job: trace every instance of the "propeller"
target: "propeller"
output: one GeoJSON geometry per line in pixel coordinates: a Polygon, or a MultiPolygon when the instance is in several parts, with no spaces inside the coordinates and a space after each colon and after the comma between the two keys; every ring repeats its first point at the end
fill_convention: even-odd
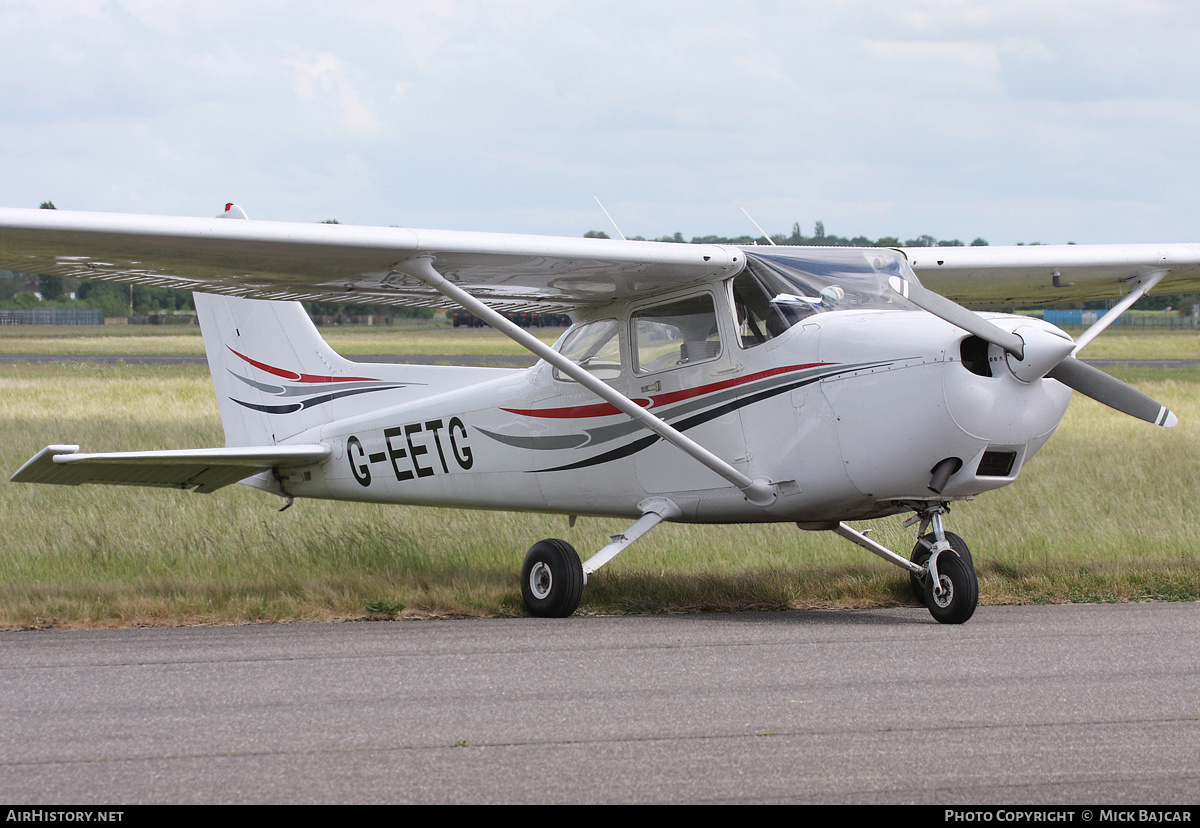
{"type": "Polygon", "coordinates": [[[1054,379],[1096,401],[1134,417],[1159,426],[1172,427],[1178,422],[1176,415],[1164,406],[1126,383],[1073,357],[1074,343],[1045,330],[1030,327],[1018,328],[1021,334],[1004,330],[975,313],[911,280],[892,275],[888,281],[892,289],[926,311],[1004,350],[1011,370],[1022,381],[1029,382],[1042,377],[1054,379]]]}
{"type": "Polygon", "coordinates": [[[1096,368],[1073,357],[1067,357],[1045,375],[1049,378],[1054,379],[1095,400],[1136,418],[1168,428],[1175,426],[1178,421],[1175,414],[1155,400],[1127,384],[1096,368]]]}

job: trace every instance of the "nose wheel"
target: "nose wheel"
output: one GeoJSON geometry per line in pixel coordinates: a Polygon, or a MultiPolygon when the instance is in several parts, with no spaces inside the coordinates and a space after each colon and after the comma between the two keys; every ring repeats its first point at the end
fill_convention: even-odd
{"type": "MultiPolygon", "coordinates": [[[[919,567],[926,568],[933,549],[937,541],[936,537],[932,532],[922,536],[913,548],[910,560],[919,567]]],[[[955,533],[945,531],[944,536],[950,547],[959,557],[966,560],[973,570],[973,560],[969,549],[965,541],[955,533]]],[[[910,573],[910,585],[914,599],[922,605],[927,606],[925,591],[926,583],[929,579],[926,574],[919,575],[915,573],[910,573]]]]}
{"type": "Polygon", "coordinates": [[[944,530],[941,508],[934,507],[918,513],[906,526],[919,520],[921,536],[912,552],[911,563],[921,567],[920,571],[910,571],[910,587],[917,601],[928,608],[934,619],[941,623],[952,624],[964,623],[972,616],[978,604],[978,582],[970,550],[961,536],[944,530]],[[929,527],[934,531],[925,533],[929,527]]]}
{"type": "Polygon", "coordinates": [[[962,624],[972,616],[978,604],[978,581],[970,558],[957,557],[951,554],[943,554],[938,559],[938,583],[940,589],[935,588],[933,578],[926,575],[924,589],[924,602],[934,619],[944,624],[962,624]]]}

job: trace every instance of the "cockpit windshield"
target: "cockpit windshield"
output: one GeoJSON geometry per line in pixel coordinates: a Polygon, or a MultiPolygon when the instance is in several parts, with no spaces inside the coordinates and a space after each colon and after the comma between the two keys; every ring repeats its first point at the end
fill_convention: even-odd
{"type": "Polygon", "coordinates": [[[907,261],[899,252],[886,249],[877,250],[824,248],[802,249],[789,248],[785,251],[745,250],[748,266],[732,280],[733,295],[744,346],[748,347],[771,339],[809,316],[829,311],[874,309],[911,310],[916,307],[891,289],[887,279],[893,275],[915,280],[907,261]]]}

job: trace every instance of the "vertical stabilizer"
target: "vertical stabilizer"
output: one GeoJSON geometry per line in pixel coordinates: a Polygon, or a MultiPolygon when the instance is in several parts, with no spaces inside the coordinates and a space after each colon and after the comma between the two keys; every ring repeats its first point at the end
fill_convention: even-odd
{"type": "Polygon", "coordinates": [[[300,303],[257,300],[193,293],[228,446],[273,446],[289,441],[297,435],[331,422],[388,407],[409,405],[433,395],[524,373],[522,369],[353,362],[337,354],[322,338],[300,303]]]}
{"type": "Polygon", "coordinates": [[[371,373],[371,368],[342,358],[323,340],[299,302],[263,301],[196,293],[194,298],[228,446],[260,446],[277,444],[299,433],[345,415],[346,406],[337,402],[404,387],[404,383],[383,379],[371,373]]]}

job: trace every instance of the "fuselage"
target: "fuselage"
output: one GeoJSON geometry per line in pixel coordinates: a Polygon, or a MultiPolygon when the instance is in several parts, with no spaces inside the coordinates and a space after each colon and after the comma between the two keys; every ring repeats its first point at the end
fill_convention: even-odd
{"type": "MultiPolygon", "coordinates": [[[[1052,380],[1021,381],[1006,368],[1003,355],[951,325],[891,297],[856,269],[820,274],[787,292],[763,276],[755,286],[746,275],[588,312],[561,338],[557,349],[751,478],[766,478],[778,486],[774,503],[756,506],[725,480],[542,361],[528,370],[485,372],[465,368],[463,385],[444,373],[435,394],[415,386],[386,392],[388,406],[334,419],[287,439],[332,446],[330,461],[287,476],[276,484],[287,495],[368,501],[637,517],[646,498],[665,497],[677,505],[685,522],[823,521],[871,518],[906,510],[916,501],[962,499],[1009,484],[1062,420],[1071,390],[1052,380]],[[931,475],[944,460],[954,469],[939,491],[930,488],[931,475]]],[[[999,327],[1054,327],[1023,317],[992,315],[999,327]]]]}

